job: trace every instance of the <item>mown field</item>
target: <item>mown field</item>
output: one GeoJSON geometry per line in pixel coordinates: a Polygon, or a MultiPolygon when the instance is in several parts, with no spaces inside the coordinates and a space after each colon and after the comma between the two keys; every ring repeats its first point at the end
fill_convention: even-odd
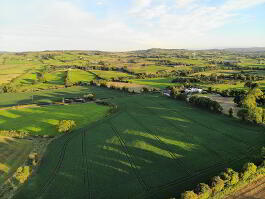
{"type": "Polygon", "coordinates": [[[159,95],[128,95],[124,93],[101,88],[90,88],[90,91],[101,97],[106,97],[109,101],[118,105],[118,111],[114,114],[92,123],[88,122],[86,126],[76,130],[54,141],[50,144],[37,172],[22,188],[15,197],[20,199],[33,198],[84,198],[165,198],[176,195],[184,190],[192,188],[196,183],[205,182],[211,177],[227,167],[240,168],[244,162],[251,160],[252,155],[259,151],[265,140],[264,128],[248,124],[242,123],[238,120],[222,115],[214,114],[190,106],[183,102],[169,99],[159,95]]]}
{"type": "Polygon", "coordinates": [[[56,126],[60,120],[74,120],[79,128],[85,126],[89,122],[95,121],[101,118],[106,115],[109,108],[105,106],[100,106],[93,103],[88,104],[84,104],[62,105],[54,105],[43,107],[13,109],[9,110],[0,110],[0,130],[4,130],[9,129],[29,132],[33,134],[40,135],[54,135],[58,134],[56,126]]]}
{"type": "Polygon", "coordinates": [[[23,163],[32,149],[32,142],[31,140],[17,139],[4,136],[0,136],[0,184],[1,184],[14,173],[19,166],[23,163]]]}

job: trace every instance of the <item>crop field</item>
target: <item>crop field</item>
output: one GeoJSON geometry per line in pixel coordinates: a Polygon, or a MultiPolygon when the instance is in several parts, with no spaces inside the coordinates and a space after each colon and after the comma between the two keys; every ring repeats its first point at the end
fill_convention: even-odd
{"type": "Polygon", "coordinates": [[[209,180],[209,176],[215,175],[226,167],[239,168],[247,161],[251,161],[253,156],[265,142],[264,128],[244,123],[223,115],[213,114],[203,110],[192,107],[183,102],[173,100],[156,94],[136,95],[127,95],[121,92],[100,88],[90,88],[97,96],[109,98],[110,102],[118,105],[118,111],[115,113],[95,122],[90,122],[73,132],[53,141],[48,147],[47,151],[36,174],[25,184],[15,197],[19,199],[34,198],[78,198],[166,198],[190,188],[196,183],[209,180]]]}
{"type": "Polygon", "coordinates": [[[29,140],[18,139],[2,136],[0,136],[0,184],[1,184],[14,173],[19,166],[24,162],[32,148],[31,141],[29,140]]]}

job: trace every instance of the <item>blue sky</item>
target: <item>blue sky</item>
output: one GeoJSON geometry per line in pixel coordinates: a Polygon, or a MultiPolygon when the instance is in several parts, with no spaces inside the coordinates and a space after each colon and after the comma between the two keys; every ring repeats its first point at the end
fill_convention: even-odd
{"type": "Polygon", "coordinates": [[[153,48],[181,48],[198,49],[213,48],[242,47],[265,46],[265,0],[145,0],[22,0],[0,0],[0,50],[13,51],[44,50],[78,49],[89,50],[99,50],[118,51],[153,48]]]}

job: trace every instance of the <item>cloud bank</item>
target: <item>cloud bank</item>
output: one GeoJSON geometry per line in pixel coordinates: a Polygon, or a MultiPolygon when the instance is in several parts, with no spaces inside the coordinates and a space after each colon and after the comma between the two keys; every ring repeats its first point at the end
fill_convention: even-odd
{"type": "MultiPolygon", "coordinates": [[[[94,5],[81,2],[77,0],[45,0],[25,1],[23,4],[13,0],[0,2],[0,50],[17,51],[56,49],[91,49],[116,51],[149,48],[155,47],[168,48],[206,48],[228,46],[243,46],[254,45],[265,46],[265,38],[260,37],[247,39],[239,36],[236,40],[233,36],[220,36],[215,32],[227,25],[241,23],[244,25],[244,21],[240,20],[243,16],[242,11],[254,8],[259,5],[263,5],[265,0],[225,0],[220,3],[215,1],[203,0],[140,0],[128,1],[126,5],[119,5],[116,0],[102,1],[94,1],[94,5]],[[93,9],[86,9],[93,6],[93,9]],[[100,15],[100,11],[105,12],[100,15]]],[[[248,19],[252,20],[251,16],[245,16],[244,20],[248,19]]]]}

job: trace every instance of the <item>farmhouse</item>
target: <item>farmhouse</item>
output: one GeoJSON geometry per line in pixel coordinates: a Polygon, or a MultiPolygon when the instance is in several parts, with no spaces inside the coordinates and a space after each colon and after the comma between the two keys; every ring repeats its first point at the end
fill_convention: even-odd
{"type": "Polygon", "coordinates": [[[187,88],[189,89],[185,89],[184,92],[187,94],[198,93],[202,93],[203,90],[198,88],[187,88]]]}

